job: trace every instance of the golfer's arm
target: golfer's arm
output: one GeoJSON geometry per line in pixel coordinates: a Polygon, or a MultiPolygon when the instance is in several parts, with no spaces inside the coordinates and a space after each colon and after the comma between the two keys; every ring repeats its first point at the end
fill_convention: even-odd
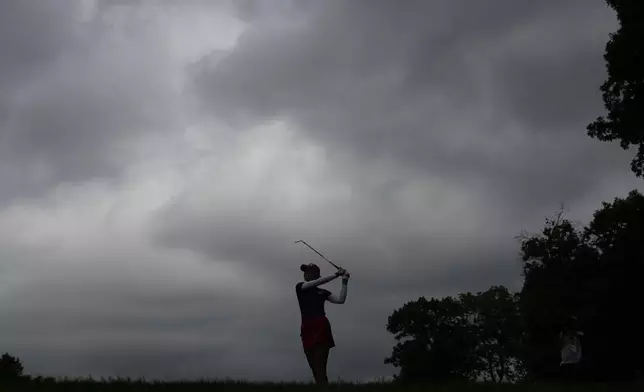
{"type": "Polygon", "coordinates": [[[341,290],[339,296],[337,296],[334,294],[330,294],[327,299],[330,302],[336,304],[342,304],[346,301],[347,291],[348,285],[346,281],[343,281],[341,290]]]}
{"type": "Polygon", "coordinates": [[[315,280],[304,282],[301,287],[303,291],[304,290],[321,285],[330,281],[337,278],[338,276],[334,274],[325,277],[321,277],[315,280]]]}

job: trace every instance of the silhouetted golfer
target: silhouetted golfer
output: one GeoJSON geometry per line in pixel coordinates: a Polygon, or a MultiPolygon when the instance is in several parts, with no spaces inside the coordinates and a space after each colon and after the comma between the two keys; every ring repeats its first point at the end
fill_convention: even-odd
{"type": "Polygon", "coordinates": [[[302,319],[301,328],[301,337],[305,354],[312,371],[316,384],[323,385],[328,384],[327,371],[327,362],[330,349],[335,346],[330,323],[326,316],[324,307],[326,301],[336,304],[343,304],[346,299],[349,275],[345,269],[339,269],[335,274],[320,278],[320,270],[318,266],[312,263],[300,265],[300,269],[303,273],[304,281],[296,284],[296,292],[302,319]],[[338,296],[318,286],[340,277],[343,276],[341,292],[338,296]]]}

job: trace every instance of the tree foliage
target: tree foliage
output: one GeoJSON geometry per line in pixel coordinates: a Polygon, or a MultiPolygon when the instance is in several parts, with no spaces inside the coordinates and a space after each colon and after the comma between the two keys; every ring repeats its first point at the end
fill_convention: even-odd
{"type": "Polygon", "coordinates": [[[640,307],[642,296],[638,283],[644,268],[644,196],[633,190],[625,199],[616,198],[612,203],[602,203],[602,208],[596,211],[588,226],[579,229],[559,214],[555,219],[548,220],[541,234],[523,238],[521,249],[524,266],[524,283],[521,293],[521,311],[524,318],[526,350],[524,359],[531,375],[536,378],[548,378],[556,372],[558,367],[558,335],[571,317],[576,317],[577,325],[584,333],[584,364],[589,374],[600,379],[611,380],[627,378],[642,370],[644,362],[639,354],[644,348],[644,341],[638,328],[639,314],[635,311],[640,307]]]}
{"type": "Polygon", "coordinates": [[[19,358],[12,356],[5,352],[0,358],[0,381],[9,381],[18,379],[22,376],[23,372],[23,367],[22,363],[19,358]]]}
{"type": "Polygon", "coordinates": [[[608,141],[619,140],[621,147],[625,149],[634,146],[638,148],[635,158],[631,161],[631,169],[639,177],[644,177],[644,3],[640,0],[607,0],[607,4],[616,11],[620,26],[616,32],[610,35],[610,39],[606,45],[604,57],[609,78],[600,87],[605,107],[608,112],[607,117],[601,116],[586,127],[588,135],[602,141],[608,141]]]}
{"type": "Polygon", "coordinates": [[[518,309],[519,299],[518,294],[509,292],[504,286],[494,286],[484,292],[474,295],[467,293],[460,296],[461,300],[465,302],[473,325],[471,329],[476,335],[473,353],[476,359],[476,369],[477,377],[491,382],[517,381],[523,378],[523,365],[520,359],[521,352],[522,328],[518,309]]]}
{"type": "Polygon", "coordinates": [[[401,369],[397,379],[404,381],[448,381],[468,378],[470,371],[468,364],[468,355],[472,344],[471,337],[467,330],[467,322],[462,304],[457,300],[451,297],[440,299],[426,299],[422,297],[417,300],[406,303],[403,307],[393,312],[388,321],[387,330],[394,335],[398,342],[394,348],[391,357],[385,359],[385,363],[389,363],[401,369]]]}
{"type": "Polygon", "coordinates": [[[640,311],[642,300],[641,279],[644,274],[644,195],[632,190],[626,197],[603,203],[587,226],[577,227],[560,213],[548,220],[540,233],[521,237],[524,283],[520,293],[510,293],[504,286],[494,286],[482,293],[463,293],[454,297],[419,299],[405,304],[389,317],[387,329],[398,341],[386,362],[400,369],[399,380],[406,381],[430,380],[435,381],[483,379],[495,382],[517,381],[526,376],[532,379],[543,380],[558,376],[560,360],[560,334],[565,329],[573,328],[582,331],[582,373],[599,381],[628,380],[644,370],[644,336],[641,332],[640,311]]]}
{"type": "Polygon", "coordinates": [[[518,359],[518,353],[521,330],[517,307],[518,299],[517,294],[510,294],[506,288],[499,286],[479,294],[464,293],[456,297],[432,298],[428,300],[423,297],[408,303],[393,312],[388,321],[387,330],[394,335],[398,342],[394,348],[392,355],[384,361],[401,369],[397,378],[402,381],[445,381],[483,379],[495,382],[502,382],[515,379],[521,372],[521,365],[518,359]]]}
{"type": "Polygon", "coordinates": [[[555,218],[546,220],[546,225],[540,234],[530,237],[524,237],[521,246],[521,253],[524,264],[524,284],[521,293],[520,305],[526,330],[525,342],[529,350],[524,353],[523,359],[532,376],[536,378],[546,378],[556,375],[559,363],[559,333],[568,319],[578,315],[592,299],[587,288],[588,280],[581,277],[588,274],[598,256],[597,252],[586,243],[583,233],[559,213],[555,218]]]}

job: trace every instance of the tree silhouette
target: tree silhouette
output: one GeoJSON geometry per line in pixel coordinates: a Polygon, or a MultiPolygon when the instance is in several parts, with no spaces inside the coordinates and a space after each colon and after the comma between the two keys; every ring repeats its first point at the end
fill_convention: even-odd
{"type": "Polygon", "coordinates": [[[385,358],[385,362],[401,369],[397,379],[401,381],[446,381],[476,379],[485,379],[493,382],[516,381],[522,373],[522,366],[519,360],[520,352],[521,329],[518,311],[518,295],[509,293],[504,286],[495,286],[482,293],[463,293],[456,297],[434,298],[428,300],[423,297],[408,303],[393,312],[388,321],[387,330],[394,335],[398,342],[393,349],[391,357],[385,358]]]}
{"type": "Polygon", "coordinates": [[[399,309],[395,310],[388,320],[387,330],[394,335],[398,342],[393,349],[392,355],[384,362],[400,368],[400,373],[395,379],[402,381],[448,381],[468,379],[474,367],[469,356],[473,348],[474,342],[474,337],[468,329],[468,323],[463,305],[457,300],[451,297],[440,299],[426,299],[422,297],[417,300],[405,304],[399,309]]]}
{"type": "Polygon", "coordinates": [[[23,372],[23,366],[19,358],[11,356],[7,352],[0,357],[0,381],[9,381],[18,379],[22,376],[23,372]]]}
{"type": "Polygon", "coordinates": [[[590,271],[583,269],[592,265],[598,256],[595,250],[585,242],[583,233],[559,213],[554,218],[546,220],[546,225],[540,234],[530,237],[524,237],[521,244],[521,253],[524,264],[523,273],[525,278],[521,294],[520,305],[525,327],[525,342],[528,349],[524,356],[524,360],[531,377],[539,379],[550,378],[557,375],[559,360],[559,335],[566,321],[572,316],[576,316],[593,299],[581,293],[589,293],[584,285],[588,280],[579,278],[590,271]]]}
{"type": "Polygon", "coordinates": [[[471,315],[472,329],[476,334],[476,341],[473,353],[476,359],[478,377],[496,383],[508,381],[520,381],[523,377],[523,365],[521,360],[522,338],[523,331],[518,310],[519,297],[516,293],[511,293],[504,286],[494,286],[486,291],[475,295],[469,293],[460,295],[461,301],[466,302],[466,307],[471,315]]]}
{"type": "Polygon", "coordinates": [[[527,375],[530,379],[543,380],[559,376],[561,333],[569,329],[582,331],[582,377],[588,381],[621,381],[631,379],[644,370],[644,336],[640,333],[641,279],[644,274],[644,195],[632,190],[626,197],[603,203],[587,226],[576,227],[560,213],[549,219],[540,233],[521,237],[524,283],[519,295],[511,293],[503,286],[494,286],[482,293],[463,293],[453,297],[427,299],[423,297],[407,303],[392,313],[388,320],[387,329],[398,340],[386,362],[400,369],[397,379],[403,381],[440,381],[474,379],[486,379],[493,382],[516,381],[527,375]]]}
{"type": "Polygon", "coordinates": [[[619,140],[622,148],[627,149],[632,146],[639,148],[631,164],[631,169],[639,177],[644,177],[644,2],[640,0],[607,0],[607,4],[616,11],[620,26],[616,32],[610,35],[610,39],[606,45],[604,58],[606,62],[608,78],[600,87],[605,107],[608,112],[606,117],[600,116],[592,123],[587,126],[588,135],[602,141],[608,141],[619,140]]]}
{"type": "Polygon", "coordinates": [[[642,297],[638,281],[644,271],[644,196],[633,190],[625,199],[616,198],[612,203],[602,203],[602,208],[596,211],[588,227],[577,228],[559,214],[556,218],[547,220],[542,233],[531,237],[524,237],[521,246],[525,279],[521,294],[520,306],[526,330],[526,365],[532,377],[542,379],[554,376],[558,370],[559,358],[559,335],[571,317],[576,317],[577,325],[584,333],[582,364],[595,379],[614,380],[631,378],[638,370],[642,370],[644,362],[639,354],[644,347],[644,342],[638,328],[639,316],[635,310],[639,308],[642,297]]]}

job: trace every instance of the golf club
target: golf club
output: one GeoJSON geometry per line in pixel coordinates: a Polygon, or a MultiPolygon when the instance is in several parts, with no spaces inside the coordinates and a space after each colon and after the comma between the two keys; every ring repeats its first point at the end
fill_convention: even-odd
{"type": "Polygon", "coordinates": [[[321,257],[328,262],[337,269],[342,269],[334,263],[329,260],[323,255],[318,251],[311,246],[309,244],[302,240],[299,240],[294,242],[295,243],[302,243],[318,254],[321,257]]]}

